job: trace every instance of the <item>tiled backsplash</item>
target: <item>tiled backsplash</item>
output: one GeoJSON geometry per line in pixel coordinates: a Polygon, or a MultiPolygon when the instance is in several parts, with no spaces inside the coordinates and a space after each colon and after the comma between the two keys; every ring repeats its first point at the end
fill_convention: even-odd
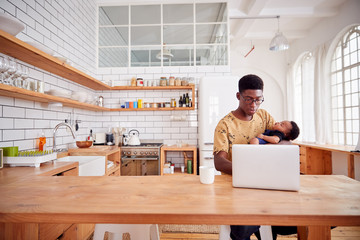
{"type": "MultiPolygon", "coordinates": [[[[141,77],[148,80],[159,79],[163,76],[188,77],[194,77],[197,90],[199,78],[206,75],[229,75],[230,67],[207,66],[201,67],[168,67],[101,69],[96,69],[96,1],[80,0],[75,1],[69,0],[59,1],[53,0],[11,1],[3,0],[0,9],[22,21],[26,26],[25,30],[16,36],[22,41],[37,41],[54,50],[59,55],[66,57],[72,62],[74,67],[98,79],[106,82],[110,80],[113,85],[129,85],[131,77],[141,77]]],[[[36,149],[36,140],[43,130],[47,139],[47,147],[52,148],[53,127],[66,119],[81,120],[80,128],[76,135],[81,139],[85,139],[91,128],[94,133],[107,131],[108,127],[125,127],[128,131],[134,128],[140,131],[140,139],[150,139],[163,140],[167,144],[174,144],[180,141],[191,144],[197,144],[197,98],[195,98],[195,110],[177,111],[154,111],[98,112],[67,107],[51,108],[42,103],[0,96],[0,147],[7,146],[19,146],[20,150],[36,149]],[[173,121],[171,117],[178,115],[185,116],[185,121],[173,121]]],[[[118,108],[121,101],[133,101],[140,98],[150,102],[167,102],[174,97],[177,101],[181,93],[192,92],[175,90],[167,91],[156,90],[152,91],[125,91],[121,90],[111,91],[96,91],[22,62],[18,62],[30,68],[29,81],[45,81],[45,91],[55,88],[72,91],[84,91],[90,94],[104,96],[105,106],[118,108]]],[[[74,146],[74,141],[70,133],[63,127],[57,131],[57,147],[67,147],[74,146]]]]}

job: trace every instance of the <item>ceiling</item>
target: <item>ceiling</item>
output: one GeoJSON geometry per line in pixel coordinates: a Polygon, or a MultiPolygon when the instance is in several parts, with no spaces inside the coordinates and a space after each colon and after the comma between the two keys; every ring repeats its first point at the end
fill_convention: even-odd
{"type": "Polygon", "coordinates": [[[294,40],[302,38],[306,36],[308,31],[318,22],[324,19],[337,15],[341,5],[347,0],[229,0],[228,2],[230,22],[230,39],[234,38],[239,38],[252,40],[261,39],[272,39],[277,31],[278,25],[276,18],[266,18],[280,16],[280,30],[290,42],[294,40]],[[254,18],[261,18],[265,17],[265,19],[251,19],[254,18]]]}

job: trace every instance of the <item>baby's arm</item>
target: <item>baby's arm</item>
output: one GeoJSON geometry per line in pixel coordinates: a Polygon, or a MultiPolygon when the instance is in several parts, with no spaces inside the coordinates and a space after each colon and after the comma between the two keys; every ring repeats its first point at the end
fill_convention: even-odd
{"type": "Polygon", "coordinates": [[[261,134],[260,134],[256,137],[263,139],[268,142],[271,143],[275,144],[280,142],[280,138],[277,136],[269,136],[261,134]]]}

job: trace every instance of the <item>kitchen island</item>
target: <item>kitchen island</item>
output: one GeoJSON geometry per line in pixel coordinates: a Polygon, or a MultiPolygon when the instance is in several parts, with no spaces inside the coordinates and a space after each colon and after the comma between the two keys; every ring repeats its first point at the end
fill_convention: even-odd
{"type": "Polygon", "coordinates": [[[301,191],[295,192],[233,188],[231,182],[231,176],[216,176],[214,184],[208,185],[200,184],[199,176],[194,175],[178,176],[154,176],[92,177],[67,177],[33,176],[31,180],[23,178],[11,182],[3,181],[0,187],[1,198],[0,209],[0,223],[21,223],[25,224],[38,223],[125,223],[136,224],[154,223],[163,224],[208,224],[219,225],[230,224],[302,226],[308,226],[309,239],[329,239],[330,233],[330,226],[360,226],[360,183],[345,176],[311,175],[301,176],[301,191]]]}

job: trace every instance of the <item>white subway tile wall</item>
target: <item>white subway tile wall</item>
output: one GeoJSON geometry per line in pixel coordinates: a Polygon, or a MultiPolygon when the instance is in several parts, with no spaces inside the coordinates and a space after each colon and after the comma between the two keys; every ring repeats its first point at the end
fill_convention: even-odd
{"type": "MultiPolygon", "coordinates": [[[[128,101],[136,101],[141,98],[145,102],[170,102],[171,98],[175,98],[178,104],[179,96],[188,92],[195,103],[195,110],[170,111],[96,112],[69,107],[51,108],[42,103],[0,96],[0,147],[11,146],[19,146],[19,150],[30,150],[38,148],[36,140],[44,131],[47,141],[47,147],[52,149],[53,128],[65,119],[80,120],[79,129],[77,133],[77,139],[85,139],[91,129],[95,132],[107,132],[109,127],[124,127],[128,130],[135,129],[140,130],[140,139],[157,140],[162,141],[166,144],[175,144],[181,142],[196,145],[198,136],[197,97],[191,95],[191,91],[96,91],[17,60],[19,64],[30,67],[29,81],[45,81],[45,91],[52,89],[57,89],[73,91],[83,91],[94,96],[103,95],[106,107],[119,108],[128,101]],[[180,116],[185,116],[185,121],[177,121],[170,116],[180,116]]],[[[96,69],[96,26],[97,4],[95,0],[65,0],[61,1],[53,0],[31,0],[21,1],[1,0],[0,10],[17,18],[26,25],[25,30],[16,36],[22,41],[36,41],[54,50],[56,55],[68,58],[77,69],[114,86],[128,86],[132,77],[141,77],[146,80],[153,80],[158,81],[162,76],[192,77],[197,87],[200,78],[206,75],[229,75],[230,67],[216,67],[212,66],[198,67],[187,67],[113,68],[96,69]]],[[[56,132],[57,147],[75,147],[74,140],[69,131],[62,127],[56,132]]],[[[181,153],[168,153],[168,157],[178,166],[184,161],[181,153]]]]}

